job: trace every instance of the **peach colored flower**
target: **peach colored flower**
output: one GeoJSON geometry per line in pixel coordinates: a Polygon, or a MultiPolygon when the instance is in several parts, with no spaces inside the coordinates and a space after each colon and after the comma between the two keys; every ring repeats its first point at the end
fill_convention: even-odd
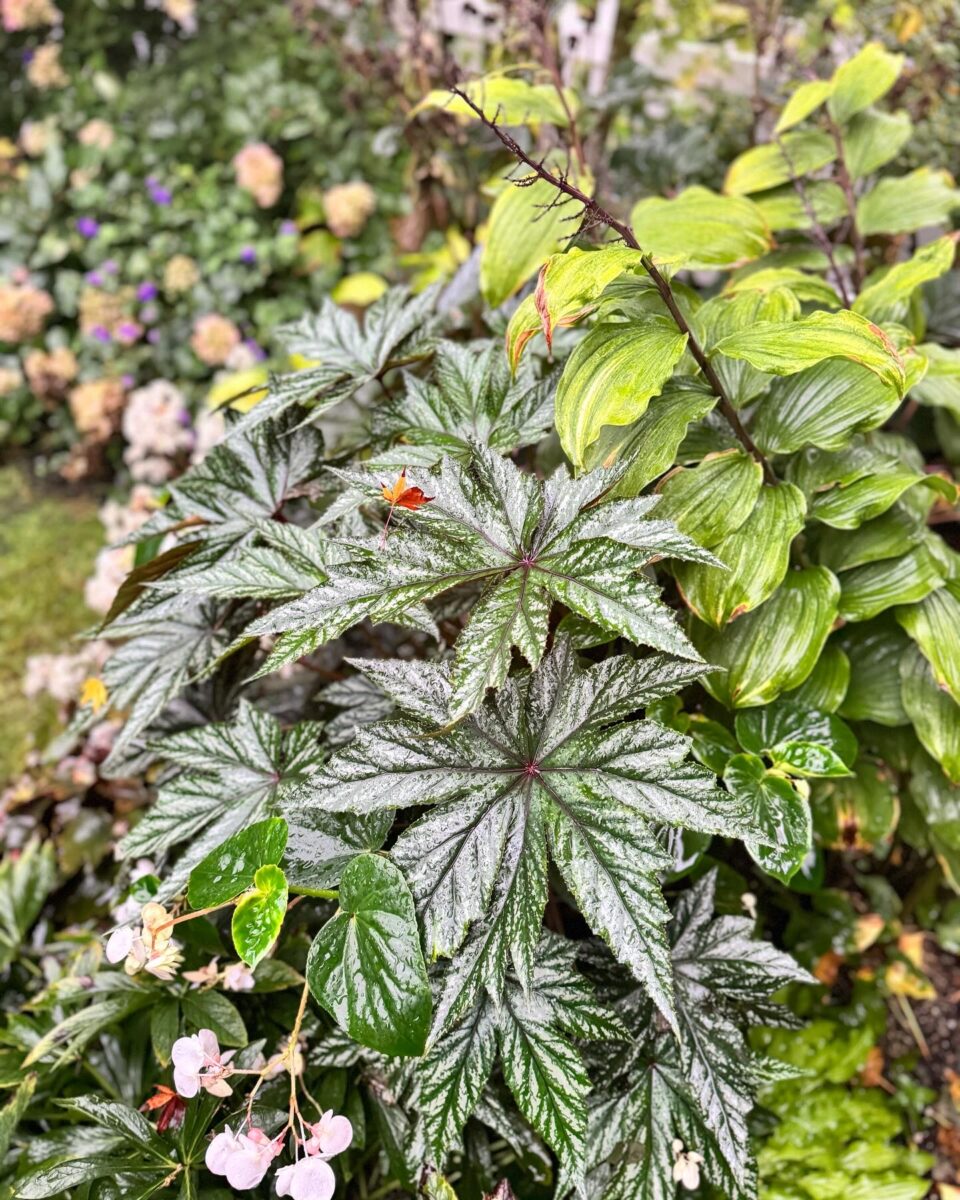
{"type": "Polygon", "coordinates": [[[339,238],[351,238],[360,233],[376,206],[376,196],[370,185],[362,181],[354,181],[329,188],[323,195],[324,210],[328,227],[339,238]]]}
{"type": "Polygon", "coordinates": [[[265,208],[270,207],[276,203],[280,196],[283,184],[283,161],[266,143],[250,143],[242,148],[234,157],[233,162],[237,185],[244,190],[250,192],[258,206],[265,208]]]}
{"type": "Polygon", "coordinates": [[[233,349],[241,340],[240,331],[231,320],[218,314],[205,314],[195,321],[193,334],[190,340],[191,346],[198,358],[205,363],[212,366],[223,365],[233,349]]]}
{"type": "Polygon", "coordinates": [[[24,370],[30,387],[35,396],[41,399],[56,399],[63,396],[69,383],[75,379],[78,373],[78,363],[75,355],[68,347],[60,346],[49,352],[41,350],[33,350],[24,358],[24,370]]]}
{"type": "Polygon", "coordinates": [[[163,0],[162,7],[164,12],[189,35],[197,31],[196,8],[195,0],[163,0]]]}
{"type": "Polygon", "coordinates": [[[113,143],[115,136],[113,126],[108,122],[100,118],[91,118],[78,131],[77,138],[81,145],[94,148],[105,152],[113,143]]]}
{"type": "Polygon", "coordinates": [[[0,0],[0,19],[5,32],[13,32],[57,24],[63,19],[60,11],[48,0],[0,0]]]}
{"type": "Polygon", "coordinates": [[[125,391],[122,381],[116,378],[103,377],[78,384],[69,392],[68,401],[75,425],[80,434],[90,441],[103,442],[118,428],[125,398],[125,391]]]}
{"type": "Polygon", "coordinates": [[[18,343],[36,336],[42,329],[46,318],[54,309],[53,299],[48,293],[27,283],[16,285],[0,284],[0,342],[18,343]]]}
{"type": "Polygon", "coordinates": [[[187,291],[195,285],[200,279],[200,273],[196,262],[187,255],[176,254],[167,263],[164,270],[163,282],[164,290],[171,294],[179,294],[187,291]]]}
{"type": "Polygon", "coordinates": [[[57,43],[45,43],[37,48],[27,66],[26,73],[28,81],[39,90],[48,90],[64,88],[68,85],[69,79],[60,62],[61,46],[57,43]]]}
{"type": "Polygon", "coordinates": [[[44,154],[51,140],[52,128],[48,122],[44,121],[25,120],[21,125],[18,137],[18,144],[26,156],[36,158],[44,154]]]}

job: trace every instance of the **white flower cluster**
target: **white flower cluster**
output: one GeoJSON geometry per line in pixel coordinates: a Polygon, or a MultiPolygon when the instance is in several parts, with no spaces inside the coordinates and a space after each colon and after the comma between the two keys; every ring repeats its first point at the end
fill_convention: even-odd
{"type": "Polygon", "coordinates": [[[152,484],[162,484],[175,473],[175,459],[193,449],[194,439],[189,413],[183,394],[172,382],[159,379],[132,392],[123,413],[122,430],[127,446],[124,452],[124,460],[135,480],[152,484]]]}

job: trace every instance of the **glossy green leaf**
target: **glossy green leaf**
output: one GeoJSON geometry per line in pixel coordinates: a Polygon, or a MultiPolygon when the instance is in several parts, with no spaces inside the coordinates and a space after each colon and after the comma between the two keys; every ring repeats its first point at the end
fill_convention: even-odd
{"type": "MultiPolygon", "coordinates": [[[[800,304],[795,294],[787,287],[780,286],[773,288],[743,288],[731,294],[721,294],[708,300],[694,315],[694,325],[700,344],[712,348],[723,344],[728,340],[769,324],[793,323],[800,314],[800,304]]],[[[712,364],[735,408],[742,408],[768,389],[770,377],[742,357],[728,357],[713,353],[712,364]]]]}
{"type": "Polygon", "coordinates": [[[761,605],[774,593],[787,572],[791,543],[804,526],[806,502],[801,491],[786,482],[776,486],[765,486],[760,489],[752,512],[738,528],[713,546],[713,552],[723,565],[676,564],[675,574],[685,601],[700,619],[718,629],[761,605]]]}
{"type": "Polygon", "coordinates": [[[878,42],[870,42],[855,55],[840,65],[834,74],[832,92],[827,101],[828,110],[835,121],[842,124],[887,93],[899,77],[904,61],[904,55],[890,53],[878,42]]]}
{"type": "Polygon", "coordinates": [[[767,322],[724,338],[713,347],[714,353],[748,361],[759,370],[774,375],[792,375],[825,360],[840,357],[859,363],[875,373],[882,381],[894,387],[902,394],[905,384],[904,365],[893,343],[881,329],[854,313],[843,310],[836,313],[819,311],[791,322],[767,322]]]}
{"type": "Polygon", "coordinates": [[[752,754],[737,754],[727,763],[723,777],[725,785],[738,797],[750,804],[755,823],[761,832],[756,839],[746,843],[751,853],[766,870],[785,883],[798,871],[812,844],[812,824],[809,806],[783,773],[765,768],[762,759],[752,754]]]}
{"type": "Polygon", "coordinates": [[[729,281],[723,290],[725,294],[735,294],[746,290],[769,291],[780,288],[787,288],[798,300],[814,302],[827,307],[840,307],[841,301],[836,289],[828,282],[797,267],[788,266],[772,267],[761,267],[748,273],[740,273],[729,281]]]}
{"type": "Polygon", "coordinates": [[[882,178],[873,189],[860,198],[857,204],[857,226],[864,236],[912,232],[930,225],[938,225],[947,222],[953,210],[960,206],[960,193],[948,171],[920,167],[905,176],[882,178]]]}
{"type": "Polygon", "coordinates": [[[840,616],[847,621],[855,622],[867,620],[898,604],[910,604],[921,600],[941,585],[944,577],[943,567],[927,546],[921,543],[899,557],[856,567],[842,574],[841,582],[840,616]]]}
{"type": "Polygon", "coordinates": [[[813,708],[825,713],[835,713],[843,702],[849,687],[851,675],[851,662],[839,645],[828,643],[824,648],[813,670],[799,687],[785,694],[785,698],[809,708],[813,708]]]}
{"type": "Polygon", "coordinates": [[[775,127],[775,134],[783,133],[805,119],[825,102],[832,92],[834,85],[833,80],[813,79],[800,84],[795,88],[783,109],[775,127]]]}
{"type": "Polygon", "coordinates": [[[630,221],[639,244],[657,260],[667,259],[672,265],[695,269],[733,266],[759,257],[772,247],[772,238],[762,215],[751,201],[741,196],[719,195],[702,186],[688,187],[671,199],[652,197],[638,201],[631,213],[630,221]]]}
{"type": "Polygon", "coordinates": [[[565,253],[551,255],[541,268],[535,292],[523,300],[510,318],[506,334],[507,357],[512,371],[516,372],[526,343],[539,332],[543,332],[549,350],[556,328],[574,324],[593,309],[605,287],[625,271],[641,267],[641,252],[624,246],[610,245],[591,251],[573,247],[565,253]]]}
{"type": "Polygon", "coordinates": [[[248,1042],[248,1033],[242,1017],[233,1002],[221,992],[214,990],[187,992],[182,998],[181,1007],[184,1019],[193,1030],[208,1028],[212,1030],[221,1044],[236,1047],[246,1046],[248,1042]]]}
{"type": "Polygon", "coordinates": [[[619,461],[629,464],[611,493],[612,497],[630,497],[638,495],[645,486],[675,463],[678,450],[691,423],[704,417],[715,406],[717,399],[713,393],[695,381],[683,380],[675,376],[637,422],[627,427],[606,427],[587,452],[587,462],[590,468],[619,461]]]}
{"type": "Polygon", "coordinates": [[[894,159],[910,139],[913,129],[909,114],[905,110],[892,113],[867,110],[859,113],[849,122],[843,132],[844,157],[851,179],[858,180],[872,173],[894,159]]]}
{"type": "MultiPolygon", "coordinates": [[[[491,209],[480,265],[480,288],[485,301],[492,308],[497,307],[517,291],[522,284],[540,269],[544,262],[559,249],[574,230],[581,207],[576,200],[565,196],[546,180],[539,179],[519,187],[512,182],[499,193],[491,209]]],[[[570,171],[571,181],[588,194],[592,189],[592,179],[587,172],[570,171]]],[[[566,168],[564,163],[548,162],[547,167],[559,173],[566,168]]]]}
{"type": "Polygon", "coordinates": [[[381,856],[366,854],[356,857],[342,874],[338,912],[316,935],[307,958],[306,975],[313,996],[354,1040],[388,1055],[418,1056],[423,1052],[431,1016],[431,998],[410,889],[396,866],[381,856]]]}
{"type": "Polygon", "coordinates": [[[923,246],[910,258],[872,275],[854,302],[853,310],[874,322],[903,321],[907,313],[910,298],[921,285],[942,275],[953,267],[959,234],[949,234],[923,246]]]}
{"type": "Polygon", "coordinates": [[[900,693],[900,662],[909,645],[907,636],[888,617],[864,624],[845,628],[837,634],[839,644],[850,661],[850,678],[847,692],[838,711],[845,719],[868,720],[883,726],[894,727],[909,724],[909,718],[902,705],[900,693]]]}
{"type": "Polygon", "coordinates": [[[287,824],[282,818],[268,818],[251,825],[229,838],[204,858],[190,873],[188,899],[193,908],[213,907],[234,898],[251,885],[255,872],[260,866],[279,863],[287,841],[287,824]]]}
{"type": "Polygon", "coordinates": [[[857,755],[857,742],[850,728],[837,717],[805,706],[790,698],[782,698],[767,706],[738,713],[735,722],[736,733],[742,747],[748,752],[769,758],[775,767],[792,774],[808,776],[849,774],[849,768],[857,755]]]}
{"type": "Polygon", "coordinates": [[[658,517],[673,521],[679,528],[708,549],[738,529],[753,511],[758,499],[762,483],[762,468],[754,458],[742,450],[731,450],[708,456],[695,468],[678,468],[668,474],[656,487],[662,498],[656,509],[658,517]]]}
{"type": "MultiPolygon", "coordinates": [[[[872,371],[856,362],[828,359],[790,377],[773,379],[766,397],[761,401],[754,425],[755,440],[766,453],[791,453],[809,444],[827,450],[840,450],[859,433],[878,428],[898,409],[902,399],[897,387],[881,379],[872,371]]],[[[901,351],[905,371],[905,387],[908,391],[922,378],[926,365],[926,357],[911,351],[901,351]]]]}
{"type": "Polygon", "coordinates": [[[917,347],[918,352],[927,358],[928,368],[922,379],[911,388],[911,397],[922,404],[947,409],[956,417],[960,417],[960,349],[946,348],[933,343],[924,343],[917,347]]]}
{"type": "Polygon", "coordinates": [[[724,190],[729,195],[740,196],[762,191],[787,182],[794,176],[801,177],[832,162],[837,155],[832,137],[818,131],[794,132],[785,133],[778,143],[770,143],[754,147],[739,155],[730,166],[725,179],[724,190]]]}
{"type": "Polygon", "coordinates": [[[943,587],[934,591],[918,604],[905,606],[897,610],[896,619],[918,646],[931,665],[936,683],[960,704],[960,582],[948,581],[943,587]]]}
{"type": "Polygon", "coordinates": [[[288,896],[287,880],[277,865],[264,865],[254,873],[253,889],[244,896],[235,907],[231,924],[231,931],[235,947],[240,957],[251,966],[255,966],[266,954],[279,935],[286,911],[288,896]]]}
{"type": "Polygon", "coordinates": [[[628,426],[643,415],[651,398],[659,394],[683,354],[687,340],[670,318],[663,317],[625,324],[600,324],[589,332],[567,361],[555,396],[556,426],[564,450],[578,469],[584,468],[588,447],[599,438],[603,426],[628,426]]]}
{"type": "Polygon", "coordinates": [[[960,784],[960,706],[945,690],[938,686],[930,665],[916,646],[911,646],[900,659],[901,697],[903,705],[923,746],[938,762],[946,775],[953,783],[960,784]]]}
{"type": "Polygon", "coordinates": [[[946,776],[935,761],[919,747],[910,764],[909,794],[925,821],[924,840],[934,852],[944,872],[945,881],[956,892],[960,892],[960,790],[946,776]]]}
{"type": "Polygon", "coordinates": [[[691,630],[693,641],[707,660],[723,670],[707,675],[704,682],[711,695],[732,709],[768,703],[782,692],[798,687],[811,672],[836,618],[840,589],[837,579],[824,567],[790,571],[774,595],[757,609],[743,616],[720,632],[694,620],[691,630]]]}
{"type": "Polygon", "coordinates": [[[825,528],[817,541],[817,559],[837,574],[865,565],[899,557],[912,549],[923,537],[924,524],[915,516],[901,505],[895,505],[884,514],[864,523],[854,530],[825,528]]]}

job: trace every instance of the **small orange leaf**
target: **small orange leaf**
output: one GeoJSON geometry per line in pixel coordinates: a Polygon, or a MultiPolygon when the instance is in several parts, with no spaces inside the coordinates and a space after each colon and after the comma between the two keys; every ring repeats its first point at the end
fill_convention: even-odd
{"type": "Polygon", "coordinates": [[[382,484],[382,496],[393,507],[398,507],[412,511],[417,510],[434,499],[434,496],[426,496],[421,488],[417,486],[408,486],[406,479],[406,470],[404,467],[394,485],[382,484]]]}
{"type": "Polygon", "coordinates": [[[108,691],[102,679],[95,677],[89,677],[83,682],[79,702],[80,706],[91,706],[94,712],[98,713],[106,705],[108,697],[108,691]]]}

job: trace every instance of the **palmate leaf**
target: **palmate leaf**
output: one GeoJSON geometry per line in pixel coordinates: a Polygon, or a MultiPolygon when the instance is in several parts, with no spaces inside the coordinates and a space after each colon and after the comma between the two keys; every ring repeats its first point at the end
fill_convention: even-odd
{"type": "MultiPolygon", "coordinates": [[[[161,787],[155,804],[119,846],[125,856],[166,854],[184,842],[190,843],[173,870],[164,874],[164,895],[174,894],[204,857],[233,834],[269,816],[282,816],[288,810],[293,791],[320,767],[322,756],[319,742],[320,726],[305,722],[284,733],[277,719],[242,700],[232,723],[203,726],[167,737],[155,747],[161,758],[181,769],[181,773],[161,787]]],[[[344,822],[344,838],[358,837],[362,849],[363,831],[355,822],[351,832],[344,822]]],[[[289,854],[295,837],[292,827],[289,854]]]]}
{"type": "Polygon", "coordinates": [[[657,841],[654,823],[732,835],[751,835],[742,802],[716,788],[711,773],[687,760],[688,740],[653,722],[624,719],[701,675],[703,667],[658,656],[636,661],[623,655],[582,670],[570,643],[560,639],[535,673],[514,677],[470,719],[436,734],[447,712],[453,683],[446,667],[396,662],[358,663],[396,702],[402,715],[381,725],[363,727],[302,790],[303,799],[329,811],[362,814],[397,808],[434,805],[399,836],[391,854],[409,882],[420,915],[428,956],[456,956],[436,1012],[435,1030],[462,1015],[483,986],[499,992],[510,959],[523,980],[532,974],[546,898],[546,862],[548,850],[591,926],[645,985],[661,1011],[674,1021],[671,972],[664,931],[668,915],[656,874],[670,862],[657,841]]]}
{"type": "Polygon", "coordinates": [[[513,972],[507,975],[499,1004],[484,994],[459,1022],[432,1045],[421,1067],[421,1105],[431,1149],[439,1163],[459,1143],[465,1122],[477,1109],[499,1054],[506,1081],[521,1112],[557,1154],[569,1178],[582,1178],[585,1162],[586,1098],[590,1085],[582,1058],[573,1039],[627,1041],[631,1037],[614,1012],[596,1003],[589,984],[574,966],[574,946],[546,933],[537,945],[536,964],[525,987],[513,972]]]}
{"type": "Polygon", "coordinates": [[[433,466],[446,454],[468,460],[476,440],[503,454],[531,444],[543,437],[552,424],[554,382],[537,378],[531,362],[526,361],[513,379],[499,343],[483,343],[478,347],[443,341],[438,347],[431,376],[427,381],[408,374],[404,393],[376,410],[373,417],[375,438],[389,442],[391,447],[378,453],[371,464],[376,467],[433,466]]]}
{"type": "Polygon", "coordinates": [[[110,637],[128,639],[114,651],[104,666],[103,677],[112,707],[119,711],[126,710],[126,719],[103,766],[104,773],[108,775],[115,769],[124,771],[124,753],[173,699],[178,696],[190,680],[217,658],[229,640],[226,630],[217,626],[217,607],[211,603],[190,599],[185,603],[176,598],[161,609],[149,607],[149,597],[145,597],[108,628],[110,637]]]}
{"type": "Polygon", "coordinates": [[[314,417],[356,394],[361,388],[384,375],[389,370],[426,357],[433,351],[436,322],[433,311],[438,289],[434,286],[414,297],[404,288],[389,289],[365,311],[362,326],[350,312],[325,298],[319,312],[279,329],[276,336],[288,352],[313,364],[297,372],[270,378],[266,397],[251,409],[232,430],[235,438],[298,405],[309,407],[314,417]]]}
{"type": "Polygon", "coordinates": [[[755,1172],[746,1122],[764,1069],[747,1048],[743,1026],[778,1019],[770,997],[788,982],[814,982],[787,954],[752,936],[753,923],[745,917],[714,917],[715,870],[682,894],[675,907],[670,932],[679,1036],[653,1032],[644,1001],[628,993],[616,1006],[627,1026],[645,1034],[631,1051],[608,1063],[604,1077],[614,1096],[598,1103],[591,1112],[589,1143],[596,1135],[599,1158],[606,1158],[613,1177],[603,1194],[606,1200],[646,1199],[674,1200],[674,1139],[703,1156],[702,1175],[731,1200],[743,1200],[755,1194],[755,1172]]]}
{"type": "MultiPolygon", "coordinates": [[[[656,587],[639,572],[655,558],[669,556],[715,564],[713,556],[671,524],[650,519],[655,497],[593,503],[616,481],[616,473],[600,470],[575,481],[562,474],[542,482],[478,444],[468,466],[445,458],[439,477],[408,477],[434,499],[395,528],[386,544],[342,543],[351,556],[329,568],[328,582],[251,623],[242,634],[246,640],[266,634],[282,634],[262,670],[271,671],[310,652],[363,619],[401,621],[421,602],[464,583],[485,588],[457,642],[447,720],[457,720],[480,705],[488,688],[500,686],[506,678],[514,645],[535,668],[545,646],[551,602],[558,601],[611,633],[694,661],[699,657],[660,598],[656,587]]],[[[383,503],[377,476],[352,475],[347,477],[383,503]]]]}
{"type": "Polygon", "coordinates": [[[217,446],[199,463],[170,485],[170,499],[164,508],[136,531],[133,540],[140,542],[157,535],[177,531],[182,535],[180,540],[202,543],[175,574],[169,574],[164,581],[165,590],[181,591],[180,580],[199,574],[212,565],[222,567],[230,554],[250,540],[269,518],[279,514],[285,503],[320,472],[323,462],[323,441],[318,431],[300,424],[302,412],[291,411],[264,427],[235,434],[217,446]]]}

